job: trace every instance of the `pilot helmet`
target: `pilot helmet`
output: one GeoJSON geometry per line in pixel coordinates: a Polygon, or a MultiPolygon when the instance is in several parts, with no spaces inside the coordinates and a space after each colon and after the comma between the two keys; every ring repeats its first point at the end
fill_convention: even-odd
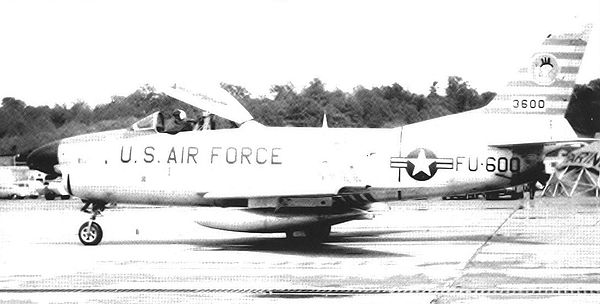
{"type": "Polygon", "coordinates": [[[181,109],[177,109],[172,113],[173,117],[174,117],[179,120],[185,120],[187,117],[186,113],[182,110],[181,109]]]}

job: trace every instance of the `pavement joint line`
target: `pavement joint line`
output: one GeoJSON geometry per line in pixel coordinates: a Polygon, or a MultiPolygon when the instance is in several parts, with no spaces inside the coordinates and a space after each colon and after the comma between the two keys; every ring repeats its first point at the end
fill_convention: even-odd
{"type": "Polygon", "coordinates": [[[463,275],[464,271],[466,270],[476,257],[481,251],[493,238],[498,232],[513,216],[516,212],[522,209],[521,207],[515,207],[513,210],[506,218],[482,244],[477,248],[473,254],[465,264],[465,266],[461,270],[460,275],[453,280],[447,287],[452,288],[456,287],[456,285],[460,279],[463,275]]]}
{"type": "Polygon", "coordinates": [[[517,294],[521,295],[526,294],[600,294],[600,289],[461,289],[457,288],[441,289],[396,289],[392,288],[374,289],[320,289],[304,288],[262,289],[208,288],[157,288],[155,289],[149,288],[42,288],[26,288],[22,289],[0,289],[0,294],[18,293],[22,294],[39,293],[186,293],[209,294],[222,293],[260,295],[339,295],[363,295],[386,294],[517,294]]]}

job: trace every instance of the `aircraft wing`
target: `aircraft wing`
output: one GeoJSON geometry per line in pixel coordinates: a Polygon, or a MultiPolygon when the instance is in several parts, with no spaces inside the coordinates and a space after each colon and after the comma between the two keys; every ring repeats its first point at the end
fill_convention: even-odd
{"type": "Polygon", "coordinates": [[[218,85],[206,85],[198,89],[190,89],[176,85],[171,87],[156,87],[156,89],[174,98],[198,108],[232,121],[240,125],[253,119],[252,115],[232,96],[218,85]]]}
{"type": "MultiPolygon", "coordinates": [[[[282,198],[295,200],[295,199],[307,202],[321,202],[320,198],[329,198],[336,203],[350,208],[364,210],[371,210],[377,201],[376,197],[383,192],[390,192],[397,193],[397,189],[373,189],[365,186],[361,187],[356,186],[339,188],[333,187],[328,188],[326,187],[317,186],[315,187],[295,187],[291,188],[271,187],[266,188],[256,187],[245,189],[229,189],[221,191],[214,191],[203,194],[205,199],[221,200],[238,199],[257,199],[282,198]],[[317,198],[317,200],[310,200],[317,198]]],[[[310,203],[303,206],[310,206],[310,203]]],[[[314,208],[320,205],[313,205],[314,208]]]]}
{"type": "Polygon", "coordinates": [[[335,193],[325,192],[312,192],[310,193],[298,191],[285,191],[261,192],[257,191],[241,192],[233,191],[235,192],[227,191],[213,191],[205,194],[203,198],[209,199],[213,199],[217,200],[224,199],[254,198],[282,197],[331,197],[336,195],[335,193]]]}
{"type": "Polygon", "coordinates": [[[282,197],[329,197],[337,195],[337,189],[317,186],[318,187],[290,187],[286,188],[276,187],[267,187],[263,188],[259,187],[246,188],[226,189],[213,191],[206,193],[203,197],[207,199],[227,199],[250,198],[282,197]]]}

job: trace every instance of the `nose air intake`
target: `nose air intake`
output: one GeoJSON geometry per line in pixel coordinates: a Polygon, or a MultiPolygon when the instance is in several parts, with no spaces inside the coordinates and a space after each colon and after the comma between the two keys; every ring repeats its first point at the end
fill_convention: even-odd
{"type": "Polygon", "coordinates": [[[58,164],[58,148],[60,141],[55,141],[48,144],[42,146],[36,149],[30,153],[27,159],[27,164],[30,169],[38,170],[47,174],[56,174],[54,166],[58,164]]]}

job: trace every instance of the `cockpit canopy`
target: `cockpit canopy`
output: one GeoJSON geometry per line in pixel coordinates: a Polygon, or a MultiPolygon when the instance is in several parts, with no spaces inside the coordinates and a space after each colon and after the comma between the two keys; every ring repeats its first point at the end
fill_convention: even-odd
{"type": "Polygon", "coordinates": [[[165,131],[164,116],[161,111],[157,111],[143,118],[132,125],[131,128],[134,131],[151,131],[161,133],[165,131]]]}

